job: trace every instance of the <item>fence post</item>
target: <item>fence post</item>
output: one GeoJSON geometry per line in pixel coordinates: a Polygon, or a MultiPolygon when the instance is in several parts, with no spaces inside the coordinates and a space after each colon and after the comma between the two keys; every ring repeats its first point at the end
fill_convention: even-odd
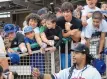
{"type": "Polygon", "coordinates": [[[61,69],[61,48],[60,45],[58,51],[59,49],[59,57],[60,67],[60,71],[61,69]]]}
{"type": "MultiPolygon", "coordinates": [[[[71,51],[71,67],[73,64],[73,53],[71,51]]],[[[73,41],[71,41],[71,50],[73,47],[73,41]]]]}
{"type": "Polygon", "coordinates": [[[52,52],[51,55],[51,73],[55,73],[55,63],[54,52],[52,52]]]}
{"type": "Polygon", "coordinates": [[[68,68],[68,41],[66,41],[65,46],[65,64],[66,62],[65,68],[68,68]]]}

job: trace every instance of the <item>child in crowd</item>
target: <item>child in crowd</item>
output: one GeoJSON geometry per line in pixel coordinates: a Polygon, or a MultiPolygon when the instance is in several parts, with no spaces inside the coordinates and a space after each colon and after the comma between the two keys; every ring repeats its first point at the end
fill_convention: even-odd
{"type": "Polygon", "coordinates": [[[62,13],[61,8],[59,7],[55,7],[55,11],[56,15],[57,18],[63,16],[62,13]]]}
{"type": "Polygon", "coordinates": [[[83,26],[86,26],[87,24],[87,22],[86,22],[88,18],[90,18],[92,15],[93,14],[89,12],[100,11],[100,10],[97,6],[96,8],[96,4],[98,0],[86,0],[87,5],[85,6],[84,7],[84,8],[82,12],[82,19],[81,17],[83,26]]]}
{"type": "Polygon", "coordinates": [[[40,30],[39,29],[40,23],[40,19],[39,15],[38,15],[34,13],[30,13],[26,18],[26,21],[27,25],[32,27],[34,31],[36,40],[40,47],[43,48],[41,47],[46,47],[46,44],[42,42],[40,35],[40,30]]]}
{"type": "Polygon", "coordinates": [[[16,52],[11,48],[19,47],[19,48],[22,54],[23,53],[27,52],[27,51],[24,41],[24,35],[18,32],[17,34],[16,31],[16,30],[14,25],[12,24],[7,24],[4,26],[4,30],[6,34],[6,37],[4,39],[5,47],[8,53],[9,51],[9,53],[16,52]]]}
{"type": "Polygon", "coordinates": [[[62,41],[62,31],[60,27],[56,25],[56,22],[57,18],[55,14],[51,13],[49,13],[48,15],[47,13],[46,22],[46,28],[47,26],[46,30],[42,33],[41,32],[41,37],[44,42],[49,46],[49,49],[47,48],[44,50],[47,51],[47,49],[51,52],[49,53],[54,52],[55,54],[55,62],[56,60],[55,65],[56,69],[55,67],[55,72],[58,72],[60,68],[59,67],[59,62],[60,64],[59,59],[59,52],[56,50],[60,45],[62,41]],[[53,39],[55,43],[52,43],[53,39]]]}
{"type": "MultiPolygon", "coordinates": [[[[57,25],[61,27],[63,30],[62,29],[62,34],[64,38],[71,38],[72,40],[75,44],[79,42],[80,41],[82,26],[82,22],[78,19],[73,16],[73,14],[74,8],[72,3],[68,2],[64,2],[61,6],[61,10],[63,14],[63,16],[58,18],[57,21],[57,25]]],[[[66,46],[65,43],[62,43],[61,46],[61,67],[62,65],[61,69],[64,69],[66,64],[65,61],[66,54],[65,53],[66,50],[65,47],[66,46]]],[[[70,68],[71,62],[71,60],[70,62],[71,58],[71,52],[68,52],[68,65],[70,68]]],[[[71,47],[71,41],[68,41],[68,49],[67,49],[68,51],[71,47]]]]}
{"type": "Polygon", "coordinates": [[[93,33],[95,37],[96,35],[99,36],[100,35],[99,49],[98,52],[99,58],[101,53],[101,52],[103,49],[105,42],[105,38],[107,30],[107,23],[103,18],[103,16],[101,12],[100,11],[96,11],[92,14],[92,18],[89,18],[87,21],[88,25],[84,28],[83,29],[81,36],[83,37],[81,39],[83,42],[86,37],[86,41],[88,42],[86,42],[88,45],[88,47],[90,43],[89,43],[91,38],[92,38],[93,33]],[[95,35],[95,33],[96,33],[96,34],[95,35]]]}
{"type": "Polygon", "coordinates": [[[101,6],[101,10],[103,11],[107,11],[107,3],[102,3],[101,6]]]}
{"type": "Polygon", "coordinates": [[[40,47],[36,47],[32,49],[30,45],[31,44],[37,43],[36,40],[34,31],[32,27],[30,26],[28,26],[24,28],[25,40],[26,45],[28,50],[29,55],[31,55],[30,58],[30,64],[32,67],[32,69],[36,67],[40,69],[41,72],[45,71],[44,70],[44,55],[40,53],[37,53],[32,55],[32,51],[37,50],[38,49],[39,51],[40,47]],[[39,58],[40,58],[41,58],[40,60],[39,58]],[[39,60],[38,62],[38,58],[39,60]]]}
{"type": "Polygon", "coordinates": [[[101,8],[102,12],[103,11],[104,18],[107,22],[107,3],[102,3],[101,8]]]}
{"type": "Polygon", "coordinates": [[[74,13],[73,13],[76,18],[81,19],[82,12],[83,8],[83,6],[79,4],[77,4],[76,9],[74,11],[74,13]]]}
{"type": "Polygon", "coordinates": [[[49,13],[48,15],[47,13],[46,22],[46,27],[47,27],[45,31],[42,33],[41,32],[41,37],[44,42],[48,45],[50,46],[54,46],[52,49],[54,52],[56,49],[60,44],[62,40],[61,41],[62,37],[62,31],[60,27],[56,25],[56,19],[57,21],[56,15],[55,15],[51,13],[49,13]],[[54,40],[55,41],[55,45],[52,45],[50,41],[50,40],[54,40]]]}
{"type": "MultiPolygon", "coordinates": [[[[32,27],[30,26],[26,26],[28,27],[24,28],[24,32],[25,36],[24,40],[28,50],[29,55],[33,54],[32,53],[32,49],[30,45],[30,44],[37,43],[35,38],[35,34],[32,27]]],[[[38,46],[37,49],[39,48],[38,46]]]]}
{"type": "Polygon", "coordinates": [[[46,28],[46,18],[47,14],[45,14],[41,16],[41,25],[40,29],[40,33],[41,35],[42,31],[43,33],[46,28]]]}

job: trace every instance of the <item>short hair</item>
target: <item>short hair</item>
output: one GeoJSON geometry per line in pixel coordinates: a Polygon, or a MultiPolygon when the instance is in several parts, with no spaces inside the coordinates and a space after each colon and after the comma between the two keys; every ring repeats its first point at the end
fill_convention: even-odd
{"type": "Polygon", "coordinates": [[[50,12],[49,12],[46,17],[46,21],[49,20],[53,23],[57,21],[57,18],[55,14],[50,12]]]}
{"type": "Polygon", "coordinates": [[[34,13],[30,13],[28,16],[27,15],[25,19],[28,25],[29,22],[31,18],[32,19],[36,21],[37,21],[38,25],[40,24],[40,18],[38,14],[34,13]]]}
{"type": "Polygon", "coordinates": [[[59,7],[55,7],[55,13],[60,12],[61,12],[61,8],[59,7]]]}
{"type": "Polygon", "coordinates": [[[103,18],[103,16],[101,12],[99,11],[95,11],[92,15],[92,19],[97,19],[102,20],[103,18]]]}
{"type": "Polygon", "coordinates": [[[47,15],[48,14],[43,14],[45,15],[40,16],[41,20],[46,19],[47,15]]]}
{"type": "Polygon", "coordinates": [[[74,9],[72,3],[70,2],[64,2],[61,7],[62,12],[65,11],[70,10],[72,13],[74,9]]]}

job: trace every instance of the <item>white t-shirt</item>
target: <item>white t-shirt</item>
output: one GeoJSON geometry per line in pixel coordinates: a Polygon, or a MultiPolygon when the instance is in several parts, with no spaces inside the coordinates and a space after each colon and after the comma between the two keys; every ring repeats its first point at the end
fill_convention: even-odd
{"type": "Polygon", "coordinates": [[[1,36],[0,37],[0,56],[4,56],[3,57],[7,54],[6,53],[4,42],[1,36]]]}
{"type": "Polygon", "coordinates": [[[34,32],[36,33],[40,33],[39,27],[35,27],[37,28],[34,28],[34,32]]]}
{"type": "MultiPolygon", "coordinates": [[[[74,69],[72,74],[71,79],[101,79],[101,77],[100,73],[96,70],[97,69],[90,65],[87,65],[87,67],[84,67],[84,68],[80,70],[74,69]]],[[[70,68],[66,68],[68,69],[61,70],[59,73],[55,74],[54,73],[55,79],[68,79],[69,73],[70,68]]]]}
{"type": "Polygon", "coordinates": [[[101,10],[97,7],[94,8],[96,9],[92,9],[87,6],[89,5],[84,6],[84,9],[82,11],[82,16],[87,16],[88,13],[96,11],[100,11],[101,10]]]}
{"type": "Polygon", "coordinates": [[[98,32],[107,32],[107,22],[103,19],[101,23],[100,24],[99,28],[95,28],[93,25],[92,17],[91,19],[90,17],[87,21],[88,25],[84,28],[83,29],[81,34],[82,36],[87,38],[91,38],[93,33],[98,32]]]}

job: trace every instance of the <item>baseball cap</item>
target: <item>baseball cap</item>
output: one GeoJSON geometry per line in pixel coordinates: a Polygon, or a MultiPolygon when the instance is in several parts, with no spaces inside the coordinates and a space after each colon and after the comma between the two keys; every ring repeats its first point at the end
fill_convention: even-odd
{"type": "Polygon", "coordinates": [[[38,10],[37,14],[41,16],[42,15],[47,13],[47,8],[40,8],[42,9],[38,10]]]}
{"type": "Polygon", "coordinates": [[[15,52],[11,53],[8,53],[8,55],[10,58],[12,64],[19,64],[20,60],[20,58],[19,54],[18,54],[15,52]]]}
{"type": "Polygon", "coordinates": [[[32,32],[33,30],[34,29],[30,26],[28,26],[24,28],[24,33],[32,32]]]}
{"type": "Polygon", "coordinates": [[[4,26],[4,31],[8,34],[9,33],[17,31],[15,29],[15,25],[13,24],[7,24],[4,26]]]}
{"type": "Polygon", "coordinates": [[[80,52],[80,53],[89,54],[89,48],[84,44],[79,43],[75,48],[69,50],[71,51],[80,52]]]}

